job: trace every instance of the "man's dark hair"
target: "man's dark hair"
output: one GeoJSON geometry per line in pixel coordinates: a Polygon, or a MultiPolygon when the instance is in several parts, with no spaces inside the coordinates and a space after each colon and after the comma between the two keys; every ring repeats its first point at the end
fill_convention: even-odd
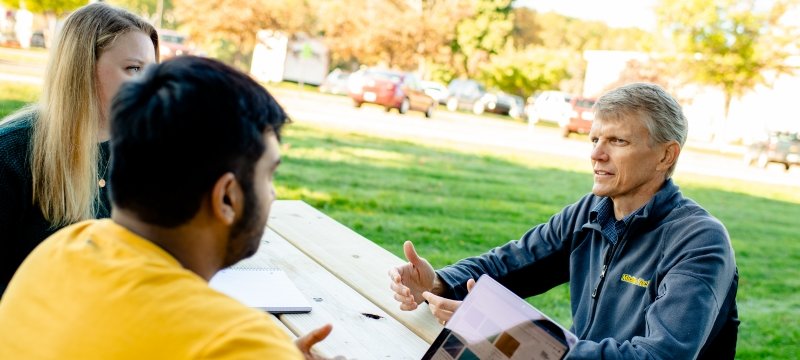
{"type": "Polygon", "coordinates": [[[267,129],[279,136],[280,127],[288,120],[285,112],[268,92],[248,76],[226,65],[211,59],[186,56],[176,58],[157,65],[150,66],[141,77],[122,86],[113,101],[111,112],[111,162],[109,180],[111,198],[114,206],[134,213],[140,220],[160,226],[173,227],[185,223],[197,213],[204,195],[209,193],[217,179],[227,172],[232,172],[247,194],[253,196],[254,166],[267,149],[263,135],[267,129]]]}

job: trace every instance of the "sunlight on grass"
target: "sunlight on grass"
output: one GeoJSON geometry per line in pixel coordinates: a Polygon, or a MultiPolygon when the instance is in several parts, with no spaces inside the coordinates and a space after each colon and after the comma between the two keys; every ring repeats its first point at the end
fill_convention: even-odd
{"type": "Polygon", "coordinates": [[[295,199],[300,198],[307,199],[311,199],[314,201],[331,201],[332,199],[331,195],[326,193],[311,190],[306,188],[299,187],[289,188],[284,186],[280,186],[279,181],[276,181],[276,192],[279,198],[284,199],[295,199]]]}
{"type": "MultiPolygon", "coordinates": [[[[542,222],[589,191],[592,180],[588,161],[547,155],[523,154],[439,143],[400,141],[354,134],[296,123],[286,129],[284,140],[289,146],[278,178],[282,198],[303,200],[402,258],[402,241],[413,240],[420,253],[437,268],[480,253],[520,236],[531,227],[542,222]]],[[[741,326],[737,359],[790,358],[786,345],[800,342],[800,326],[791,321],[800,315],[800,268],[800,243],[796,228],[800,213],[800,196],[795,188],[752,183],[683,173],[676,180],[686,196],[695,200],[726,225],[734,248],[740,273],[739,302],[741,326]],[[791,325],[775,327],[775,321],[791,325]]],[[[568,287],[564,285],[527,300],[567,327],[571,324],[568,287]]]]}
{"type": "Polygon", "coordinates": [[[334,162],[345,162],[356,163],[367,162],[375,165],[404,168],[418,164],[418,162],[411,155],[381,150],[350,147],[342,147],[333,152],[329,150],[320,148],[310,148],[294,149],[290,150],[293,157],[301,157],[305,159],[309,159],[334,162]]]}
{"type": "Polygon", "coordinates": [[[41,91],[41,87],[37,85],[31,85],[6,82],[0,82],[0,119],[15,111],[29,103],[37,100],[41,91]]]}

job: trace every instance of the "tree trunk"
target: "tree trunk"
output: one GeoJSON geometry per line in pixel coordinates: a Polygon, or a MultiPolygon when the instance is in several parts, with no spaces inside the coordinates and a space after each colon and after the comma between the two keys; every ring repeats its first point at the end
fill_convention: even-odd
{"type": "Polygon", "coordinates": [[[724,105],[724,122],[727,123],[728,121],[729,114],[731,101],[732,101],[732,94],[728,92],[725,92],[724,105]]]}

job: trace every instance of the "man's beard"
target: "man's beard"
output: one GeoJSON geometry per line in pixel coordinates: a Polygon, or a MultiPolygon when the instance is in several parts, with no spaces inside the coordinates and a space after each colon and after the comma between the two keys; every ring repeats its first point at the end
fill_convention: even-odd
{"type": "Polygon", "coordinates": [[[258,248],[265,229],[266,219],[263,215],[264,210],[261,206],[257,195],[253,188],[252,184],[243,184],[243,190],[245,202],[242,217],[235,222],[230,230],[225,259],[223,266],[227,267],[232,265],[243,259],[250,257],[255,254],[258,248]]]}

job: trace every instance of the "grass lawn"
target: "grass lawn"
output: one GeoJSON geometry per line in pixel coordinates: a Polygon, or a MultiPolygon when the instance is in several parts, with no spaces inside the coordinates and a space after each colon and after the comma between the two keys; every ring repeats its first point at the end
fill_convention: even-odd
{"type": "Polygon", "coordinates": [[[41,86],[31,85],[24,85],[7,82],[0,82],[0,119],[4,118],[4,117],[25,105],[37,99],[41,90],[41,86]]]}
{"type": "MultiPolygon", "coordinates": [[[[587,192],[592,183],[587,161],[549,156],[502,154],[442,147],[434,144],[404,142],[324,129],[306,125],[300,119],[284,131],[283,147],[284,160],[277,176],[277,190],[280,199],[302,199],[402,258],[402,241],[413,240],[419,252],[438,268],[517,238],[532,226],[540,223],[587,192]]],[[[796,222],[800,217],[800,193],[797,186],[792,188],[700,176],[683,175],[675,179],[685,194],[699,202],[727,226],[735,249],[740,275],[738,300],[741,322],[738,352],[738,359],[785,359],[798,357],[796,344],[800,343],[800,244],[796,222]]],[[[566,326],[571,324],[567,287],[561,286],[529,301],[566,326]]],[[[0,84],[0,116],[37,96],[36,87],[0,84]]]]}
{"type": "MultiPolygon", "coordinates": [[[[587,192],[592,184],[587,162],[566,158],[528,156],[524,157],[467,152],[425,144],[402,142],[293,124],[284,133],[284,162],[277,177],[279,198],[302,199],[402,258],[402,241],[413,240],[420,253],[438,268],[517,238],[532,226],[540,223],[587,192]]],[[[795,347],[800,341],[800,326],[796,320],[800,315],[800,245],[796,221],[800,218],[800,195],[796,189],[699,176],[684,175],[676,179],[686,196],[693,198],[726,224],[733,241],[740,273],[738,301],[741,324],[737,359],[783,359],[797,357],[795,347]]],[[[567,326],[571,324],[567,287],[561,286],[529,301],[567,326]]]]}

